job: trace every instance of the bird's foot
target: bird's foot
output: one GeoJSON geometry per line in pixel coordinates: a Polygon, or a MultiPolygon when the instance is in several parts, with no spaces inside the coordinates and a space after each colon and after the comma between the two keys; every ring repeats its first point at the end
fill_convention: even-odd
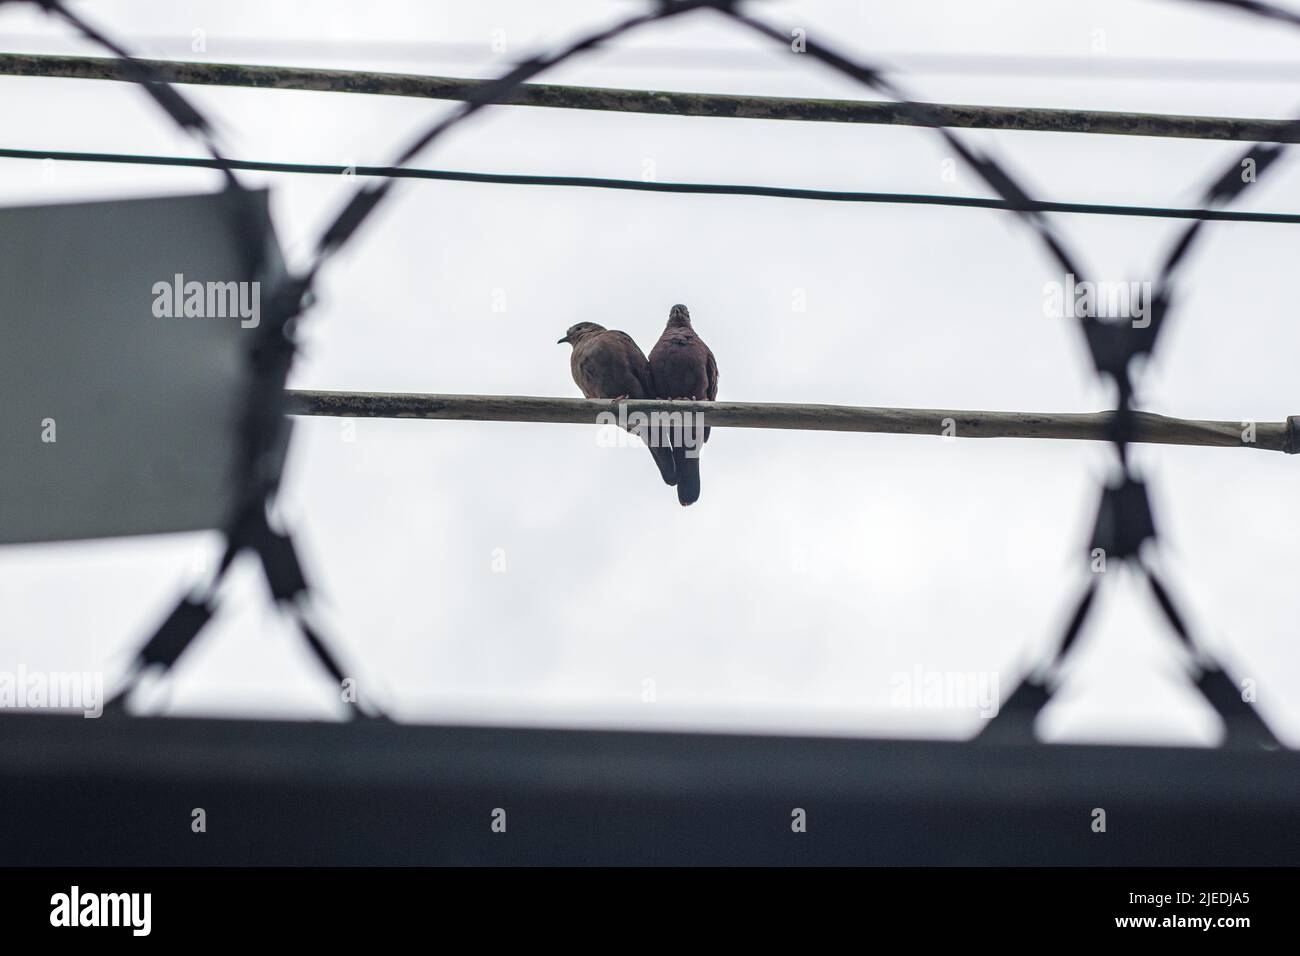
{"type": "Polygon", "coordinates": [[[613,405],[617,404],[628,399],[628,395],[624,394],[610,399],[610,404],[613,405]]]}

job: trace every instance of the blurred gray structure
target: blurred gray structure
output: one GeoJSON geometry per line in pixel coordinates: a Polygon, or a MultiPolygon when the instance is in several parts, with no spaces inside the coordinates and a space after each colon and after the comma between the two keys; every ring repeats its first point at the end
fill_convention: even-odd
{"type": "Polygon", "coordinates": [[[261,312],[283,270],[267,212],[266,193],[229,190],[212,194],[0,209],[0,302],[6,344],[0,352],[0,445],[9,451],[0,460],[0,543],[64,540],[219,528],[227,521],[242,487],[238,458],[241,419],[254,372],[248,354],[258,339],[261,312]],[[162,289],[201,283],[203,315],[185,315],[184,299],[162,289]],[[265,247],[267,267],[260,265],[257,247],[265,247]]]}

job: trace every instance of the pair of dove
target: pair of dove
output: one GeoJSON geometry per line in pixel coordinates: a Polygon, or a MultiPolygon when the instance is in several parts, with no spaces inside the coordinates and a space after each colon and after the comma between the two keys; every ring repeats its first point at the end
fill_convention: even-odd
{"type": "MultiPolygon", "coordinates": [[[[662,335],[647,358],[632,338],[624,332],[588,322],[574,324],[558,342],[572,344],[571,367],[574,380],[587,399],[657,399],[716,400],[719,369],[711,351],[693,329],[689,312],[684,305],[673,305],[662,335]]],[[[676,486],[679,503],[684,506],[694,503],[700,495],[699,442],[688,427],[674,427],[665,434],[649,432],[643,435],[666,484],[676,486]]],[[[708,427],[703,429],[704,442],[710,437],[708,427]]]]}

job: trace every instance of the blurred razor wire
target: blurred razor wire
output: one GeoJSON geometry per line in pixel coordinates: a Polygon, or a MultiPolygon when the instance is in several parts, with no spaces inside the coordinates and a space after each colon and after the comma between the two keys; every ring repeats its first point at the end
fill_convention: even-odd
{"type": "MultiPolygon", "coordinates": [[[[214,613],[217,587],[236,554],[249,549],[259,558],[275,599],[289,610],[314,653],[336,681],[345,682],[344,671],[312,622],[309,590],[289,536],[271,521],[280,467],[268,468],[268,451],[286,413],[284,383],[294,353],[293,322],[322,267],[351,240],[397,181],[393,176],[360,187],[320,237],[313,260],[302,274],[281,282],[273,299],[274,321],[265,322],[256,356],[257,374],[244,418],[240,505],[224,529],[227,548],[215,575],[182,601],[143,648],[122,692],[128,693],[145,670],[169,670],[214,613]]],[[[1188,673],[1195,686],[1225,721],[1226,742],[1276,746],[1276,740],[1249,700],[1193,633],[1167,586],[1142,553],[1157,542],[1148,488],[1134,468],[1129,453],[1136,425],[1134,358],[1149,356],[1177,298],[1177,279],[1206,222],[1198,220],[1183,228],[1162,262],[1143,322],[1116,321],[1085,312],[1076,316],[1097,377],[1115,384],[1117,399],[1109,433],[1117,458],[1117,477],[1102,489],[1089,552],[1131,566],[1142,576],[1162,614],[1188,654],[1188,673]]],[[[741,9],[741,0],[660,0],[640,12],[555,50],[520,61],[501,77],[472,91],[450,114],[438,120],[399,153],[389,168],[401,169],[452,128],[488,105],[503,102],[529,80],[576,55],[599,48],[646,25],[707,8],[793,52],[802,53],[898,104],[916,125],[932,126],[948,145],[1029,228],[1057,267],[1082,282],[1085,273],[1044,210],[999,162],[943,125],[933,106],[913,100],[880,66],[859,62],[804,31],[787,32],[741,9]]],[[[1096,576],[1080,598],[1053,655],[1028,674],[980,736],[990,740],[1031,738],[1033,721],[1057,688],[1062,662],[1077,639],[1101,589],[1096,576]]],[[[210,125],[175,89],[132,60],[126,51],[56,0],[30,0],[137,68],[134,77],[179,126],[200,138],[233,191],[243,188],[216,146],[210,125]]],[[[1232,204],[1249,184],[1270,170],[1286,148],[1285,144],[1259,142],[1247,149],[1204,192],[1206,208],[1218,209],[1232,204]]],[[[1300,15],[1257,0],[1187,0],[1231,9],[1300,27],[1300,15]]],[[[377,715],[376,707],[352,701],[355,713],[377,715]]],[[[1300,118],[1284,127],[1288,135],[1300,133],[1300,118]]]]}

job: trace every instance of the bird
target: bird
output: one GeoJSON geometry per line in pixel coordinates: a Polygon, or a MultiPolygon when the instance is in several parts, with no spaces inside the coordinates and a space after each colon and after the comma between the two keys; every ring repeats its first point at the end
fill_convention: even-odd
{"type": "MultiPolygon", "coordinates": [[[[667,324],[660,338],[650,352],[649,364],[657,399],[711,401],[716,400],[718,381],[718,367],[713,353],[693,329],[689,311],[686,306],[679,304],[671,307],[667,324]]],[[[690,429],[674,427],[671,440],[677,483],[678,502],[685,507],[694,503],[700,495],[699,446],[698,437],[693,442],[690,429]]],[[[708,441],[710,429],[706,426],[703,430],[703,440],[708,441]]]]}
{"type": "MultiPolygon", "coordinates": [[[[625,399],[654,399],[654,386],[646,356],[629,334],[619,330],[612,330],[591,322],[580,322],[570,327],[557,344],[572,344],[571,367],[573,379],[587,399],[610,399],[616,402],[625,399]]],[[[628,430],[645,439],[665,484],[671,485],[676,483],[673,449],[642,428],[629,426],[628,430]]]]}

